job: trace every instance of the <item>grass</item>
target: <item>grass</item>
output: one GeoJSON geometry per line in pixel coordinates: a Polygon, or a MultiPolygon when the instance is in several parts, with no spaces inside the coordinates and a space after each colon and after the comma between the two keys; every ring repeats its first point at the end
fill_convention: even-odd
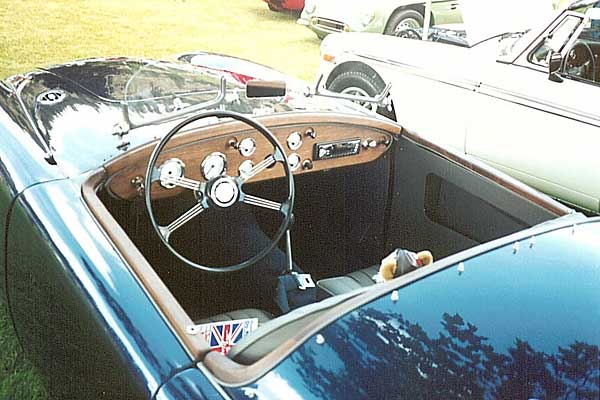
{"type": "MultiPolygon", "coordinates": [[[[313,80],[318,66],[319,41],[311,31],[295,23],[296,15],[270,12],[262,1],[258,0],[35,0],[5,1],[0,1],[0,79],[18,73],[26,72],[38,67],[84,58],[107,56],[126,56],[160,58],[195,50],[212,51],[234,55],[256,61],[309,81],[313,80]]],[[[5,307],[0,304],[0,399],[48,399],[41,376],[23,354],[15,336],[5,307]]]]}
{"type": "Polygon", "coordinates": [[[297,17],[291,14],[270,12],[262,0],[136,0],[31,0],[9,1],[0,1],[0,79],[16,73],[26,72],[36,67],[83,58],[103,56],[129,56],[159,58],[194,50],[216,51],[257,61],[303,79],[313,80],[318,64],[318,38],[306,28],[295,23],[297,17]]]}
{"type": "Polygon", "coordinates": [[[26,357],[23,353],[14,334],[8,313],[4,305],[0,305],[0,398],[18,400],[23,399],[40,400],[44,400],[48,398],[46,390],[44,386],[42,377],[26,357]]]}

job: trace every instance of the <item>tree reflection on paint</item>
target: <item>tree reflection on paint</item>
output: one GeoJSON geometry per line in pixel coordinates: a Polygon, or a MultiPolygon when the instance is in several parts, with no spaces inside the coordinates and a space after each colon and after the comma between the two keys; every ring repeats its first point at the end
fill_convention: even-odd
{"type": "Polygon", "coordinates": [[[328,349],[307,346],[293,356],[297,364],[304,367],[297,372],[312,385],[309,389],[316,397],[345,399],[359,397],[429,399],[433,398],[458,399],[470,398],[491,399],[598,399],[600,395],[600,358],[598,346],[575,341],[566,348],[558,347],[554,354],[537,351],[527,342],[516,338],[514,344],[504,353],[497,353],[487,338],[477,334],[478,327],[467,322],[459,315],[443,314],[441,321],[442,329],[437,338],[430,338],[419,324],[414,324],[395,313],[384,313],[375,309],[354,311],[342,321],[327,328],[328,349]],[[331,360],[338,357],[344,368],[331,360]],[[337,357],[324,356],[329,351],[337,357]]]}

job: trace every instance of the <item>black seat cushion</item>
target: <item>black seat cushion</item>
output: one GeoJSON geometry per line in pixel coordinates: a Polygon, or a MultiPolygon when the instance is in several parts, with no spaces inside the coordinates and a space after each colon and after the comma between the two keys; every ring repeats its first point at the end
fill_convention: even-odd
{"type": "Polygon", "coordinates": [[[370,267],[352,272],[344,276],[322,279],[317,282],[318,291],[317,295],[319,299],[346,293],[361,288],[362,288],[376,284],[373,278],[379,271],[379,265],[375,265],[370,267]]]}

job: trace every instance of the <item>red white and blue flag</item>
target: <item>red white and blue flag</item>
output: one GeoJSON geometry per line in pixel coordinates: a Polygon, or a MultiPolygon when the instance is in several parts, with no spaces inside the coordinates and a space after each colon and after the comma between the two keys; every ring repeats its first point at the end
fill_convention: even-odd
{"type": "Polygon", "coordinates": [[[198,325],[198,331],[203,337],[205,341],[209,343],[212,351],[217,351],[224,355],[228,353],[234,345],[247,336],[258,327],[258,318],[252,318],[250,319],[245,319],[210,323],[198,325]]]}

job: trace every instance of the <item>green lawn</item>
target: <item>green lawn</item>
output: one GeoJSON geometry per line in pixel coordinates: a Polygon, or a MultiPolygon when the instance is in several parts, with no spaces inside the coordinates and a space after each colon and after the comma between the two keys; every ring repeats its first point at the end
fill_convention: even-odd
{"type": "Polygon", "coordinates": [[[296,15],[270,12],[262,0],[44,0],[2,0],[0,4],[0,79],[15,73],[28,71],[35,67],[77,59],[91,57],[124,55],[129,56],[162,57],[194,50],[215,51],[251,59],[304,79],[313,80],[318,63],[318,38],[306,28],[295,23],[296,15]]]}
{"type": "MultiPolygon", "coordinates": [[[[319,41],[311,31],[295,23],[296,15],[270,12],[262,0],[66,0],[0,0],[0,79],[16,73],[26,72],[36,67],[82,58],[106,56],[162,57],[195,50],[216,51],[257,61],[312,82],[318,65],[319,41]]],[[[39,374],[21,352],[14,334],[4,305],[0,305],[0,399],[48,399],[39,374]]]]}

